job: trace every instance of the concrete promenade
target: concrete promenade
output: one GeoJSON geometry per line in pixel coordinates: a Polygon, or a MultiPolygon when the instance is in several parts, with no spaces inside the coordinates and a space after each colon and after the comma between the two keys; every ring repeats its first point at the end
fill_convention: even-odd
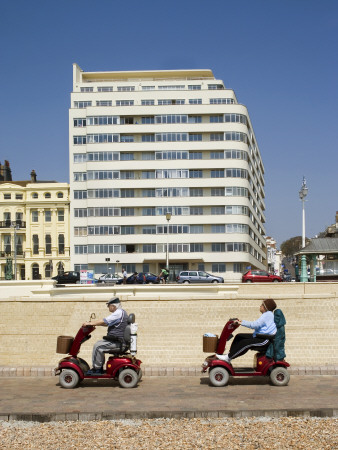
{"type": "Polygon", "coordinates": [[[148,418],[248,417],[253,416],[280,417],[338,417],[338,377],[333,375],[292,375],[289,385],[285,387],[273,387],[266,378],[231,378],[228,386],[220,388],[211,387],[207,375],[199,376],[179,376],[175,377],[161,376],[144,376],[137,387],[133,389],[122,389],[117,382],[112,380],[85,380],[78,388],[71,390],[62,389],[58,382],[58,377],[1,377],[0,404],[0,420],[19,420],[43,422],[73,420],[135,419],[148,418]]]}

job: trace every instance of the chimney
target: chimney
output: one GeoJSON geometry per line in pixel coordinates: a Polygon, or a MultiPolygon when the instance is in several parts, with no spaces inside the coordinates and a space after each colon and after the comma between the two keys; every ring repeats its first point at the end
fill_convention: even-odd
{"type": "Polygon", "coordinates": [[[12,177],[11,172],[9,161],[5,160],[3,165],[2,166],[0,162],[0,181],[12,181],[12,177]]]}
{"type": "Polygon", "coordinates": [[[36,182],[36,174],[35,170],[32,170],[30,174],[31,176],[31,182],[34,183],[36,182]]]}

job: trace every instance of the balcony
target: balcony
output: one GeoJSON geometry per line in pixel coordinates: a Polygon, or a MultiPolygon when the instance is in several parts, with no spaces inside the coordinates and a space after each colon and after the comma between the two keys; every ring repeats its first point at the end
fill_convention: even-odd
{"type": "MultiPolygon", "coordinates": [[[[12,251],[6,252],[8,251],[0,251],[0,259],[14,258],[15,257],[15,253],[12,251]]],[[[20,249],[18,249],[16,254],[16,258],[19,259],[25,258],[25,252],[24,252],[20,249]]]]}
{"type": "Polygon", "coordinates": [[[16,227],[20,229],[22,228],[26,228],[26,222],[25,222],[21,220],[12,221],[10,220],[6,220],[4,221],[0,221],[0,228],[7,228],[16,227]]]}

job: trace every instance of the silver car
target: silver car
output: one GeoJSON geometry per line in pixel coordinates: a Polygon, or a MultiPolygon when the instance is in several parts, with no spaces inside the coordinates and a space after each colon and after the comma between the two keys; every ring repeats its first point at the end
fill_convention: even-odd
{"type": "Polygon", "coordinates": [[[193,283],[223,283],[224,281],[223,277],[218,277],[203,271],[181,271],[175,280],[179,283],[186,283],[184,284],[193,283]]]}
{"type": "Polygon", "coordinates": [[[117,274],[107,273],[109,274],[105,274],[99,277],[98,282],[99,283],[103,283],[112,284],[117,282],[117,281],[122,277],[117,274]]]}

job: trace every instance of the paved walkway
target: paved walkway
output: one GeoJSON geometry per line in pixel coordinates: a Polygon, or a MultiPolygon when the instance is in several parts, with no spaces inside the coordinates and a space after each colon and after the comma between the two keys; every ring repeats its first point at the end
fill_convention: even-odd
{"type": "Polygon", "coordinates": [[[200,377],[195,376],[175,377],[144,377],[135,389],[122,389],[115,380],[86,380],[77,388],[72,390],[62,389],[58,383],[58,377],[2,377],[0,393],[0,420],[32,420],[41,422],[67,420],[89,420],[138,418],[225,417],[264,416],[305,416],[338,417],[338,377],[329,375],[296,375],[292,376],[289,385],[285,387],[273,387],[267,379],[259,378],[231,379],[228,386],[220,388],[213,387],[209,384],[207,375],[200,377]]]}

